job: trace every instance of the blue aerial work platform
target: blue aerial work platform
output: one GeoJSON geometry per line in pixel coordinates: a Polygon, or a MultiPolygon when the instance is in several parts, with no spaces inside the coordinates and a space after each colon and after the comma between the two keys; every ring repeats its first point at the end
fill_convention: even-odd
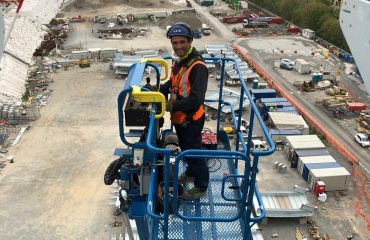
{"type": "MultiPolygon", "coordinates": [[[[167,78],[167,69],[165,76],[161,76],[162,69],[166,67],[164,61],[150,60],[135,64],[130,68],[128,77],[122,90],[119,94],[118,99],[119,134],[125,148],[116,149],[115,154],[124,159],[116,178],[120,187],[118,197],[120,201],[120,210],[129,218],[135,220],[139,239],[244,239],[249,240],[258,238],[251,232],[264,217],[265,213],[256,182],[256,177],[259,157],[274,153],[275,147],[246,85],[245,81],[241,80],[240,96],[246,96],[251,104],[250,111],[250,122],[247,141],[244,140],[241,128],[241,118],[237,118],[231,105],[223,100],[224,71],[226,62],[234,62],[242,79],[238,64],[234,59],[226,58],[206,58],[205,61],[219,64],[221,69],[219,100],[211,100],[218,103],[217,121],[215,126],[217,137],[217,149],[209,150],[188,150],[179,153],[173,149],[161,146],[161,141],[166,134],[175,130],[171,129],[161,129],[160,122],[165,110],[165,103],[164,96],[160,93],[141,87],[141,82],[147,66],[156,70],[156,86],[159,87],[161,78],[167,78]],[[178,177],[186,168],[183,158],[198,158],[200,157],[208,159],[210,174],[210,179],[207,196],[195,201],[186,201],[181,198],[181,193],[192,186],[192,183],[178,184],[178,177]],[[236,141],[236,145],[232,147],[227,134],[220,128],[220,117],[222,108],[231,108],[231,114],[236,131],[236,136],[241,141],[236,141]],[[269,146],[268,150],[254,151],[250,148],[254,126],[256,118],[259,125],[269,146]],[[143,104],[145,108],[140,113],[147,112],[147,116],[132,116],[128,119],[126,108],[130,106],[131,114],[136,106],[142,109],[143,104]],[[141,129],[129,129],[125,124],[136,120],[141,123],[143,118],[147,121],[146,126],[140,125],[141,129]],[[238,172],[238,166],[244,171],[238,172]],[[158,194],[162,186],[162,195],[158,194]],[[141,104],[135,106],[135,101],[141,104]],[[253,203],[259,203],[256,208],[253,203]],[[259,210],[257,215],[255,209],[259,210]]],[[[239,109],[242,109],[243,97],[240,97],[239,109]]]]}

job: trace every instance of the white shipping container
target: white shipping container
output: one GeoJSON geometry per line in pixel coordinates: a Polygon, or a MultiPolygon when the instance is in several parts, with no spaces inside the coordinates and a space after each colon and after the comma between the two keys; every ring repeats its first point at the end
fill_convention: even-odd
{"type": "Polygon", "coordinates": [[[324,181],[325,185],[325,191],[339,191],[346,190],[348,187],[350,180],[350,178],[351,174],[343,167],[339,167],[341,168],[318,169],[312,169],[309,176],[308,181],[309,186],[312,190],[313,189],[316,182],[319,181],[324,181]]]}
{"type": "Polygon", "coordinates": [[[299,135],[297,136],[288,136],[287,139],[289,142],[298,142],[315,141],[320,140],[317,135],[299,135]]]}
{"type": "Polygon", "coordinates": [[[92,53],[89,51],[74,51],[69,55],[69,59],[77,60],[90,59],[92,58],[92,53]]]}
{"type": "Polygon", "coordinates": [[[300,175],[302,175],[303,169],[305,164],[312,163],[321,163],[332,162],[336,162],[336,160],[330,155],[324,155],[322,156],[315,156],[299,157],[297,169],[299,171],[300,175]]]}
{"type": "Polygon", "coordinates": [[[287,145],[289,146],[290,150],[294,150],[311,149],[322,149],[326,148],[324,144],[322,142],[317,136],[318,135],[299,135],[297,136],[288,136],[286,137],[287,141],[287,145]]]}
{"type": "Polygon", "coordinates": [[[296,58],[294,67],[297,72],[303,75],[304,74],[309,74],[310,72],[310,64],[303,59],[297,59],[296,58]]]}
{"type": "Polygon", "coordinates": [[[243,1],[239,1],[239,6],[240,4],[241,9],[248,9],[248,2],[243,1]]]}
{"type": "Polygon", "coordinates": [[[314,31],[310,29],[303,29],[302,32],[302,36],[306,38],[310,39],[314,38],[315,34],[315,31],[314,31]]]}

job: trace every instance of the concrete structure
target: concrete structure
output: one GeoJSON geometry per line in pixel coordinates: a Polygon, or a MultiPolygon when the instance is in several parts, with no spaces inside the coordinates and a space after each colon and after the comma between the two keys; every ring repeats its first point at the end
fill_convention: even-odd
{"type": "MultiPolygon", "coordinates": [[[[5,47],[3,56],[0,62],[0,67],[1,71],[0,78],[0,102],[16,101],[20,100],[25,90],[25,85],[29,67],[32,63],[32,57],[35,50],[40,45],[43,40],[43,36],[47,33],[47,29],[43,24],[49,23],[52,18],[56,15],[63,1],[61,0],[36,0],[32,1],[25,1],[22,8],[20,15],[16,20],[13,30],[10,34],[10,38],[5,47]]],[[[5,34],[8,33],[10,24],[15,15],[15,5],[11,5],[4,11],[5,29],[5,34]]]]}

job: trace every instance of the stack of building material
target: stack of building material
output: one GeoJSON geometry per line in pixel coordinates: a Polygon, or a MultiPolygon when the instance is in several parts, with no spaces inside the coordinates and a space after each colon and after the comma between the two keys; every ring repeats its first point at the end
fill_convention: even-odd
{"type": "Polygon", "coordinates": [[[327,97],[323,98],[322,101],[323,106],[327,108],[337,108],[341,107],[344,108],[348,99],[346,96],[342,95],[335,95],[337,96],[327,97]]]}
{"type": "Polygon", "coordinates": [[[357,123],[356,128],[357,132],[364,133],[370,136],[370,110],[363,110],[362,112],[361,110],[360,116],[356,119],[357,123]]]}
{"type": "Polygon", "coordinates": [[[348,94],[346,90],[342,88],[337,86],[333,86],[333,88],[329,88],[326,90],[326,94],[331,96],[340,95],[346,95],[348,94]]]}

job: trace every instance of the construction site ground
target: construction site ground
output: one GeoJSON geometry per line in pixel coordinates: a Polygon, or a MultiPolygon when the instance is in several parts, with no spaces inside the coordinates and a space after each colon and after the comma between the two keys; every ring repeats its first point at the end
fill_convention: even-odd
{"type": "MultiPolygon", "coordinates": [[[[14,155],[14,163],[9,163],[0,173],[0,239],[110,239],[122,233],[123,229],[121,216],[114,216],[115,209],[112,205],[115,187],[104,186],[103,175],[108,164],[115,159],[113,152],[116,147],[123,147],[118,135],[117,95],[125,82],[121,79],[116,79],[113,71],[109,69],[109,63],[94,62],[90,68],[71,67],[66,71],[60,69],[54,74],[53,81],[48,88],[53,90],[48,100],[48,105],[41,109],[41,116],[25,133],[18,144],[10,149],[9,155],[14,155]]],[[[334,126],[333,130],[348,146],[368,161],[369,151],[361,148],[353,141],[352,133],[343,126],[332,124],[332,118],[315,104],[315,98],[326,95],[322,92],[301,93],[293,84],[295,79],[307,79],[294,72],[288,72],[274,67],[274,61],[289,55],[273,54],[268,50],[273,42],[278,42],[281,37],[264,39],[235,40],[229,28],[218,22],[214,22],[212,34],[193,41],[197,49],[204,49],[204,44],[217,44],[236,41],[278,81],[294,95],[327,126],[334,126]]],[[[353,235],[355,239],[369,239],[365,221],[357,215],[354,209],[356,196],[352,182],[348,190],[343,192],[329,192],[326,203],[320,203],[312,193],[307,194],[311,203],[317,205],[318,209],[313,219],[317,223],[320,233],[328,233],[332,239],[346,239],[348,235],[353,235]]],[[[83,48],[116,48],[126,50],[161,49],[168,53],[172,51],[163,26],[151,23],[147,25],[151,32],[144,37],[127,40],[102,40],[92,34],[93,22],[72,23],[70,35],[64,45],[65,48],[73,48],[79,45],[83,48]]],[[[269,190],[292,190],[294,185],[305,186],[305,182],[296,170],[288,168],[285,173],[280,173],[273,168],[274,162],[279,161],[289,165],[284,151],[276,151],[272,156],[260,158],[257,178],[260,191],[269,190]]],[[[308,235],[307,226],[299,223],[298,219],[269,219],[268,224],[260,224],[260,228],[265,239],[271,239],[272,234],[278,234],[278,239],[295,239],[295,226],[308,235]]],[[[141,8],[119,6],[112,1],[103,8],[95,10],[72,9],[63,16],[90,16],[101,15],[112,16],[125,11],[153,11],[154,6],[159,10],[163,9],[160,2],[141,8]]],[[[308,52],[311,48],[302,39],[283,38],[295,47],[289,49],[308,52]]],[[[211,21],[207,8],[201,8],[191,1],[198,12],[199,21],[211,21]]],[[[329,146],[329,150],[339,163],[350,171],[351,167],[345,159],[329,146]]],[[[217,93],[218,83],[215,79],[209,79],[207,95],[217,93]]],[[[351,80],[350,85],[359,86],[355,90],[364,102],[368,100],[359,84],[351,80]]],[[[322,60],[303,56],[316,64],[325,64],[329,67],[331,63],[322,60]]],[[[185,1],[170,1],[174,9],[178,6],[184,7],[185,1]]],[[[215,1],[218,8],[228,8],[222,1],[215,1]]],[[[205,125],[213,125],[215,121],[208,121],[205,125]]]]}
{"type": "MultiPolygon", "coordinates": [[[[328,96],[324,90],[320,90],[312,92],[302,92],[301,89],[294,86],[296,82],[301,82],[310,80],[310,75],[301,75],[294,71],[287,71],[279,68],[274,65],[274,61],[283,58],[289,58],[293,60],[300,58],[306,59],[310,64],[315,65],[319,68],[322,65],[331,71],[336,70],[337,63],[317,57],[310,56],[310,53],[317,49],[317,45],[302,38],[292,37],[272,37],[268,38],[262,38],[243,40],[239,41],[239,45],[243,46],[253,59],[265,69],[272,77],[286,88],[298,101],[302,105],[306,108],[315,113],[315,115],[324,126],[330,126],[329,131],[334,134],[345,143],[346,147],[353,151],[364,166],[370,170],[369,153],[369,149],[361,147],[353,138],[355,131],[354,127],[355,123],[355,119],[345,120],[336,119],[327,112],[321,105],[317,103],[317,100],[328,96]],[[334,120],[340,124],[331,124],[334,120]],[[281,50],[285,53],[281,55],[281,50]],[[294,54],[294,50],[299,53],[294,54]]],[[[354,86],[350,88],[353,94],[367,104],[370,103],[369,96],[364,90],[359,80],[354,84],[353,80],[343,75],[341,81],[348,85],[354,86]]]]}

